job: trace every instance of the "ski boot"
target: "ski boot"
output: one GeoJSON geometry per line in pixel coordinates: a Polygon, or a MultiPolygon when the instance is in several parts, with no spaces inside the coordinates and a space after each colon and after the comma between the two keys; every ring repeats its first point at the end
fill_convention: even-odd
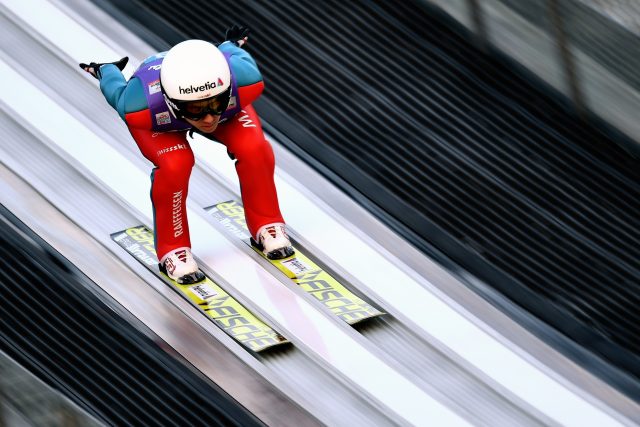
{"type": "Polygon", "coordinates": [[[164,273],[170,278],[180,284],[191,284],[199,282],[205,279],[205,275],[199,270],[189,248],[178,248],[164,256],[159,265],[160,271],[164,273]]]}
{"type": "Polygon", "coordinates": [[[273,260],[286,258],[293,255],[295,253],[285,229],[285,224],[281,223],[274,223],[272,224],[268,224],[260,228],[257,235],[258,239],[257,241],[252,238],[252,244],[262,251],[267,258],[273,260]]]}

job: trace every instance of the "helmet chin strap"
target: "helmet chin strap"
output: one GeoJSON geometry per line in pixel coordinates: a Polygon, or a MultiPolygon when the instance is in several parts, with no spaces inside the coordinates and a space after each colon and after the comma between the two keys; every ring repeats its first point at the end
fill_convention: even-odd
{"type": "Polygon", "coordinates": [[[177,106],[167,95],[162,84],[162,80],[160,76],[159,75],[160,87],[161,91],[166,104],[172,116],[176,119],[181,119],[176,112],[180,110],[177,106]]]}
{"type": "Polygon", "coordinates": [[[163,90],[163,95],[165,102],[169,108],[169,110],[172,116],[177,119],[182,119],[176,114],[176,110],[179,110],[175,103],[173,103],[163,90]]]}

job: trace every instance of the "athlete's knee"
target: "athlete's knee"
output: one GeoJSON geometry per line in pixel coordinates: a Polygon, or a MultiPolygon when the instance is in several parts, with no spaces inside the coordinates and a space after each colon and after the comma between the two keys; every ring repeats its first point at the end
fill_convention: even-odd
{"type": "Polygon", "coordinates": [[[184,177],[188,178],[195,163],[193,152],[190,150],[182,150],[178,151],[170,152],[160,154],[157,160],[157,167],[163,172],[177,179],[180,177],[184,177]]]}
{"type": "Polygon", "coordinates": [[[254,139],[247,141],[243,144],[238,144],[238,145],[233,153],[235,157],[241,162],[262,163],[273,163],[275,160],[273,150],[270,143],[264,138],[254,139]]]}

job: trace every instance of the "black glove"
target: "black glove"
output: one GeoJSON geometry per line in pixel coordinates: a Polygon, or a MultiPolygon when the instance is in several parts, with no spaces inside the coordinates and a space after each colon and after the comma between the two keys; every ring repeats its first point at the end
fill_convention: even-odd
{"type": "Polygon", "coordinates": [[[247,41],[250,29],[246,26],[235,24],[227,29],[225,33],[225,40],[233,43],[237,46],[242,47],[247,41]]]}
{"type": "Polygon", "coordinates": [[[99,79],[101,78],[100,72],[100,68],[102,65],[111,64],[115,65],[122,71],[125,67],[128,62],[129,58],[125,56],[121,59],[117,61],[110,63],[98,63],[92,62],[89,64],[81,63],[79,64],[80,68],[92,75],[94,78],[99,79]]]}

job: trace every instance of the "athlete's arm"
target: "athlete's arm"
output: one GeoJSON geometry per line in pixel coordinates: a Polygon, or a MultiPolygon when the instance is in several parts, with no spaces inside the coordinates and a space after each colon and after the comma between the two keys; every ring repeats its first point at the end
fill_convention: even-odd
{"type": "Polygon", "coordinates": [[[109,64],[101,67],[101,71],[100,88],[107,101],[118,113],[124,121],[127,114],[144,110],[148,108],[147,102],[141,82],[138,78],[132,78],[128,83],[119,69],[113,65],[109,64]]]}
{"type": "Polygon", "coordinates": [[[245,50],[237,46],[232,41],[228,41],[221,44],[218,48],[224,53],[230,53],[229,59],[230,67],[236,79],[239,93],[239,98],[241,102],[241,107],[248,105],[255,101],[261,94],[264,88],[264,84],[262,75],[253,57],[245,50]]]}

